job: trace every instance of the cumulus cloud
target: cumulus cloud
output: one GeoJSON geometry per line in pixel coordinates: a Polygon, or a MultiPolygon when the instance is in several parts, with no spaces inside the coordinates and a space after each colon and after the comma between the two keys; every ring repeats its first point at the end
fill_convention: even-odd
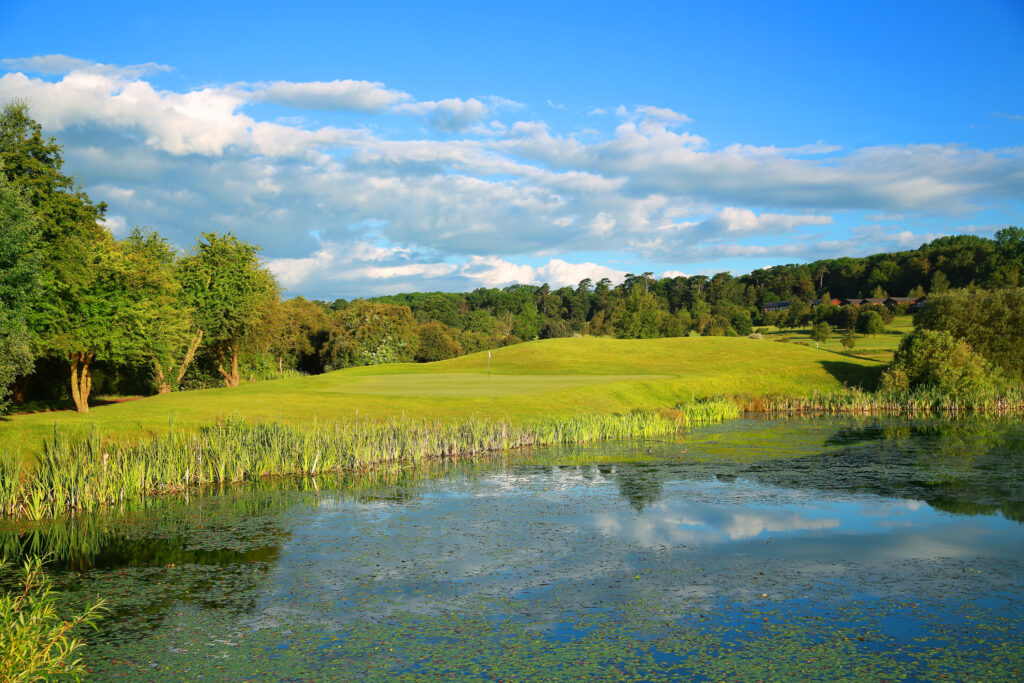
{"type": "Polygon", "coordinates": [[[54,55],[2,61],[0,99],[29,98],[34,117],[65,146],[67,165],[96,199],[109,202],[112,229],[149,224],[177,244],[188,245],[201,230],[231,230],[264,248],[268,262],[291,292],[348,296],[401,286],[459,289],[547,281],[558,285],[621,275],[621,270],[597,263],[572,264],[565,254],[618,254],[635,271],[631,258],[672,273],[685,264],[742,258],[794,260],[914,244],[942,231],[933,224],[944,216],[953,233],[984,209],[1019,205],[1024,179],[1024,147],[984,150],[956,144],[888,145],[845,150],[821,141],[795,147],[714,144],[686,127],[690,118],[672,109],[647,105],[621,110],[617,126],[598,135],[556,132],[544,121],[515,119],[519,104],[496,96],[421,101],[376,81],[259,82],[172,89],[160,88],[146,75],[167,69],[158,65],[114,66],[54,55]],[[247,104],[266,101],[321,112],[327,122],[335,110],[386,118],[399,132],[358,122],[353,128],[304,124],[302,119],[263,120],[247,104]],[[850,231],[858,211],[867,216],[888,216],[886,229],[850,231]],[[551,256],[544,266],[520,265],[526,254],[551,256]],[[444,136],[425,131],[412,116],[421,117],[444,136]]]}
{"type": "Polygon", "coordinates": [[[449,98],[438,101],[428,101],[403,104],[394,107],[394,111],[398,112],[424,116],[432,127],[441,131],[454,132],[464,129],[481,120],[489,114],[491,108],[476,98],[465,100],[458,98],[449,98]]]}
{"type": "Polygon", "coordinates": [[[386,88],[383,83],[352,80],[345,79],[326,82],[295,82],[279,81],[252,86],[251,96],[256,100],[281,104],[303,109],[344,110],[368,113],[378,113],[391,106],[411,98],[410,94],[386,88]]]}
{"type": "Polygon", "coordinates": [[[460,269],[460,274],[468,279],[476,281],[486,287],[501,287],[516,283],[523,284],[539,284],[534,269],[527,265],[518,265],[504,260],[496,256],[478,256],[474,255],[460,269]]]}
{"type": "Polygon", "coordinates": [[[560,259],[551,259],[543,266],[536,269],[538,278],[554,287],[574,286],[584,279],[590,279],[596,282],[603,278],[607,278],[614,284],[622,283],[627,273],[619,270],[589,262],[577,264],[569,263],[560,259]]]}

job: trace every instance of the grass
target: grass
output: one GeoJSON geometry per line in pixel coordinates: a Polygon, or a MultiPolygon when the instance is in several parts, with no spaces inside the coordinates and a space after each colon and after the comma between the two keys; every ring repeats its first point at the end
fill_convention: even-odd
{"type": "MultiPolygon", "coordinates": [[[[850,353],[851,356],[888,363],[892,361],[893,355],[903,336],[910,333],[913,329],[912,315],[895,316],[886,327],[886,332],[877,336],[856,334],[856,345],[850,353]]],[[[773,326],[759,329],[767,340],[777,340],[786,336],[793,342],[802,342],[814,348],[815,344],[811,337],[811,327],[794,330],[790,329],[783,330],[773,326]]],[[[827,342],[820,344],[820,349],[837,353],[845,353],[841,341],[844,331],[835,329],[827,342]]]]}
{"type": "Polygon", "coordinates": [[[234,388],[172,393],[128,402],[97,406],[84,416],[68,411],[7,416],[0,424],[0,448],[10,454],[35,455],[56,426],[70,438],[86,438],[95,428],[107,438],[137,440],[175,430],[192,432],[235,414],[254,422],[277,421],[287,424],[356,419],[419,418],[454,423],[472,418],[504,419],[514,424],[549,417],[623,414],[638,410],[653,411],[712,397],[734,398],[741,404],[768,396],[807,396],[839,390],[844,384],[872,386],[883,364],[869,358],[845,356],[823,349],[744,338],[702,337],[637,340],[582,337],[538,341],[493,350],[489,377],[485,352],[431,364],[399,364],[354,368],[319,375],[253,383],[234,388]]]}
{"type": "Polygon", "coordinates": [[[525,447],[558,444],[580,444],[612,439],[649,438],[670,435],[690,424],[715,422],[737,417],[740,409],[730,401],[696,402],[670,412],[541,419],[522,425],[502,420],[472,419],[453,424],[419,419],[393,420],[381,423],[364,420],[295,426],[280,424],[251,424],[237,417],[192,434],[173,432],[132,444],[104,443],[98,431],[85,440],[69,439],[57,429],[26,477],[11,458],[0,460],[0,513],[36,520],[135,501],[149,495],[282,475],[363,472],[400,465],[461,458],[476,459],[525,447]]]}

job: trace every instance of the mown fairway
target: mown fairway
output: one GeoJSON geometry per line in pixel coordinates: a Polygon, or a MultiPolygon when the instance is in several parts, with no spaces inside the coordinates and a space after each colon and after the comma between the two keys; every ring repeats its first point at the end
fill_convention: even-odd
{"type": "Polygon", "coordinates": [[[166,430],[172,422],[176,428],[192,429],[231,415],[241,415],[251,420],[278,420],[289,422],[376,419],[405,416],[455,420],[473,415],[502,417],[517,420],[584,413],[611,413],[664,408],[702,398],[724,396],[747,400],[769,395],[802,396],[875,381],[880,362],[789,343],[741,338],[705,337],[634,340],[584,337],[544,340],[493,350],[489,377],[486,352],[430,364],[399,364],[354,368],[315,376],[248,384],[236,388],[174,393],[119,404],[96,406],[86,416],[67,411],[8,416],[0,425],[0,447],[24,453],[35,452],[56,423],[64,431],[82,434],[96,427],[105,436],[131,438],[166,430]]]}
{"type": "MultiPolygon", "coordinates": [[[[886,327],[886,333],[877,335],[868,335],[856,334],[856,344],[852,351],[852,355],[874,359],[888,363],[892,361],[893,356],[902,338],[913,330],[913,316],[909,315],[895,316],[886,327]]],[[[764,329],[765,339],[776,340],[783,337],[788,337],[794,342],[802,342],[814,346],[815,342],[811,338],[811,328],[779,330],[781,329],[771,326],[764,329]]],[[[820,345],[821,349],[832,351],[839,353],[844,352],[841,340],[844,333],[842,330],[833,330],[829,339],[820,345]]]]}

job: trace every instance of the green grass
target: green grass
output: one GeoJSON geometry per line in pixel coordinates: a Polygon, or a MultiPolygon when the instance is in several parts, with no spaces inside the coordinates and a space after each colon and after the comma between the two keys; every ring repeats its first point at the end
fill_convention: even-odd
{"type": "MultiPolygon", "coordinates": [[[[913,329],[912,315],[895,316],[886,327],[886,332],[877,336],[856,334],[856,345],[849,354],[853,356],[888,363],[892,361],[893,355],[904,335],[909,334],[913,329]]],[[[773,326],[762,329],[766,340],[777,340],[782,337],[788,337],[792,343],[802,342],[814,348],[815,343],[811,338],[811,327],[785,330],[773,326]]],[[[829,340],[820,345],[820,349],[837,353],[845,353],[841,340],[844,330],[834,330],[829,340]]]]}
{"type": "Polygon", "coordinates": [[[617,414],[641,410],[656,411],[698,399],[723,396],[749,401],[771,395],[804,396],[837,390],[844,384],[872,386],[882,364],[869,358],[849,357],[824,349],[743,338],[703,337],[637,340],[584,337],[544,340],[493,350],[489,377],[485,352],[431,364],[399,364],[354,368],[320,375],[246,384],[239,387],[175,393],[93,408],[85,416],[69,411],[13,415],[0,422],[0,449],[34,455],[57,425],[70,438],[87,436],[94,428],[106,437],[134,440],[167,431],[171,425],[180,430],[194,430],[235,414],[252,421],[277,421],[296,424],[359,418],[377,420],[403,416],[454,422],[476,416],[520,421],[585,414],[617,414]]]}

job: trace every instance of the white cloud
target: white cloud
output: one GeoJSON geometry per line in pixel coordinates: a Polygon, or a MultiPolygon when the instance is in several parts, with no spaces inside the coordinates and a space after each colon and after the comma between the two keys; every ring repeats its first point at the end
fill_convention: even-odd
{"type": "Polygon", "coordinates": [[[768,232],[776,234],[789,231],[798,226],[807,225],[815,225],[819,226],[833,224],[832,216],[814,215],[798,215],[763,213],[759,215],[748,209],[733,207],[724,207],[714,217],[705,221],[705,225],[714,230],[735,234],[754,234],[768,232]]]}
{"type": "Polygon", "coordinates": [[[464,129],[486,117],[491,110],[488,106],[476,98],[465,100],[458,98],[450,98],[438,101],[430,101],[401,104],[393,108],[395,112],[412,114],[426,117],[429,124],[436,129],[449,132],[454,132],[464,129]]]}
{"type": "Polygon", "coordinates": [[[684,114],[672,110],[668,108],[645,105],[636,107],[634,111],[638,115],[650,120],[656,120],[671,125],[677,125],[692,121],[692,119],[684,114]]]}
{"type": "Polygon", "coordinates": [[[410,99],[410,94],[386,88],[383,83],[345,79],[326,82],[293,82],[281,81],[253,85],[251,96],[256,100],[283,104],[304,109],[337,110],[347,110],[368,113],[376,113],[398,103],[410,99]]]}
{"type": "Polygon", "coordinates": [[[123,216],[115,215],[106,215],[103,220],[102,223],[110,232],[114,237],[119,238],[125,237],[128,233],[127,223],[123,216]]]}
{"type": "Polygon", "coordinates": [[[124,77],[137,77],[155,73],[171,71],[171,67],[151,62],[137,65],[121,66],[107,65],[93,62],[60,54],[53,54],[24,58],[8,58],[0,59],[0,68],[11,71],[19,71],[38,74],[57,75],[78,71],[124,77]]]}
{"type": "Polygon", "coordinates": [[[513,283],[528,284],[539,284],[534,269],[527,265],[519,265],[503,260],[496,256],[472,256],[467,263],[462,266],[459,271],[462,276],[478,282],[485,287],[502,287],[513,283]]]}
{"type": "Polygon", "coordinates": [[[668,270],[663,272],[660,276],[661,278],[665,278],[690,277],[690,275],[682,271],[676,270],[668,270]]]}
{"type": "Polygon", "coordinates": [[[575,286],[581,281],[588,278],[596,282],[603,278],[607,278],[614,284],[618,284],[624,280],[626,272],[589,262],[577,264],[569,263],[560,259],[550,259],[547,264],[536,269],[537,277],[542,281],[548,283],[554,288],[566,286],[575,286]]]}
{"type": "Polygon", "coordinates": [[[590,225],[590,230],[596,237],[605,237],[609,235],[615,227],[616,223],[615,219],[607,212],[599,212],[594,218],[590,225]]]}
{"type": "Polygon", "coordinates": [[[1024,178],[1024,146],[989,151],[955,144],[873,146],[845,151],[823,142],[794,147],[715,145],[683,126],[689,117],[665,107],[620,108],[618,126],[598,134],[556,134],[546,122],[504,118],[520,104],[497,96],[417,102],[413,96],[372,81],[262,82],[170,90],[157,87],[145,74],[167,69],[153,64],[119,68],[53,54],[1,62],[11,73],[0,75],[0,99],[29,98],[34,117],[65,146],[66,168],[82,181],[94,199],[109,202],[112,226],[151,225],[176,244],[190,244],[200,230],[227,229],[264,246],[269,262],[286,285],[298,292],[365,293],[403,284],[448,288],[550,280],[573,285],[591,265],[563,261],[567,253],[620,252],[625,260],[653,259],[653,268],[732,258],[795,259],[915,246],[937,231],[937,217],[946,216],[950,232],[962,232],[980,208],[1019,207],[1024,178]],[[262,120],[247,104],[260,101],[369,115],[395,113],[422,116],[446,136],[424,131],[417,120],[392,116],[383,130],[356,120],[355,128],[304,125],[303,119],[262,120]],[[902,224],[883,229],[839,233],[834,222],[858,209],[902,224]],[[514,264],[525,253],[552,259],[542,267],[514,264]]]}

